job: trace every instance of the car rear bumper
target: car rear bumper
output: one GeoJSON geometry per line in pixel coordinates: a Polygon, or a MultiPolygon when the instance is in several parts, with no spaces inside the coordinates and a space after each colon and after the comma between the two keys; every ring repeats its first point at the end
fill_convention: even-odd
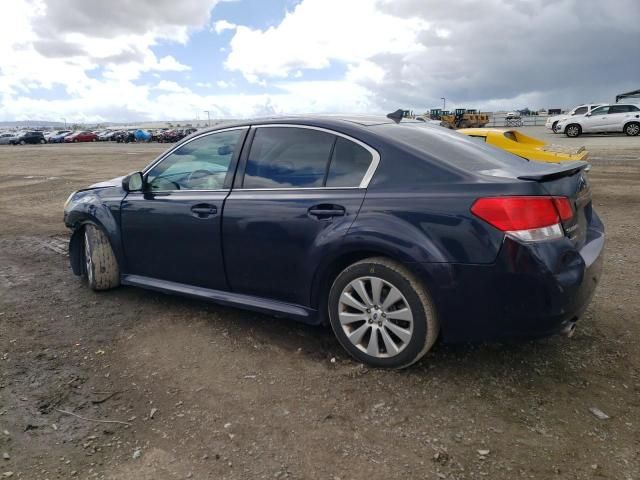
{"type": "Polygon", "coordinates": [[[604,245],[604,229],[594,213],[594,227],[589,229],[585,244],[578,249],[567,239],[529,244],[524,244],[507,238],[495,263],[490,265],[446,264],[412,264],[412,268],[428,285],[440,319],[443,339],[448,342],[520,339],[548,336],[560,332],[573,322],[577,321],[589,304],[601,277],[604,245]]]}

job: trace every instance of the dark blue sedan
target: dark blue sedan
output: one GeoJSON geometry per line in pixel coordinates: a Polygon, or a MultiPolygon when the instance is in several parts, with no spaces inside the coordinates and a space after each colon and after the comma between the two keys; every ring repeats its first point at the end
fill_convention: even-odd
{"type": "Polygon", "coordinates": [[[584,162],[549,164],[530,162],[448,130],[418,122],[374,118],[298,117],[236,123],[195,133],[160,156],[144,170],[72,193],[65,206],[64,221],[71,230],[70,255],[73,273],[85,276],[91,289],[103,290],[126,284],[198,298],[292,318],[312,324],[330,324],[343,347],[358,360],[379,367],[406,367],[421,358],[439,337],[448,342],[533,337],[571,331],[589,303],[600,277],[605,228],[594,210],[584,162]]]}

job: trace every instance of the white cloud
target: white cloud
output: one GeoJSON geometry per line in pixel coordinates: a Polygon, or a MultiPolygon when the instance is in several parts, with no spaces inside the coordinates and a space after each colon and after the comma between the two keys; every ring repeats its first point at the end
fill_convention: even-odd
{"type": "Polygon", "coordinates": [[[401,18],[387,14],[378,9],[375,0],[305,0],[288,13],[279,25],[263,30],[252,29],[245,26],[237,26],[235,34],[230,43],[231,51],[225,63],[227,69],[240,72],[253,84],[265,78],[287,78],[290,73],[303,69],[319,70],[329,67],[333,61],[349,64],[359,63],[376,55],[394,53],[410,53],[424,49],[415,39],[419,32],[429,28],[429,22],[414,17],[401,18]]]}
{"type": "Polygon", "coordinates": [[[188,88],[184,87],[173,81],[161,80],[153,89],[169,92],[178,93],[190,93],[190,90],[188,88]]]}
{"type": "Polygon", "coordinates": [[[213,27],[214,31],[218,34],[220,34],[225,31],[230,30],[235,30],[237,27],[237,25],[226,20],[219,20],[214,23],[213,27]]]}
{"type": "Polygon", "coordinates": [[[220,80],[216,82],[216,85],[220,88],[226,89],[227,88],[234,86],[233,82],[229,82],[222,80],[220,80]]]}

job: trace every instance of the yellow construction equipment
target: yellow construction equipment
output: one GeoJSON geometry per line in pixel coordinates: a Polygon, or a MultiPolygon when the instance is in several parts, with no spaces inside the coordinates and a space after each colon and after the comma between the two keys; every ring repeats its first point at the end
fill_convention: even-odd
{"type": "Polygon", "coordinates": [[[477,128],[484,127],[489,121],[489,115],[485,113],[478,113],[477,110],[469,109],[456,109],[454,113],[440,111],[439,115],[441,122],[441,126],[452,129],[469,128],[477,128]]]}

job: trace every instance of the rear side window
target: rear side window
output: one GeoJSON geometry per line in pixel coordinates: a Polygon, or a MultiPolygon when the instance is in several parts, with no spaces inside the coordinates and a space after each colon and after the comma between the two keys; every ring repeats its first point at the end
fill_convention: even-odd
{"type": "Polygon", "coordinates": [[[326,183],[326,187],[358,187],[372,162],[372,156],[370,152],[363,147],[349,140],[339,137],[337,137],[330,165],[326,183]]]}
{"type": "Polygon", "coordinates": [[[617,113],[627,113],[633,111],[631,107],[633,107],[630,105],[614,105],[610,107],[609,112],[610,114],[617,113]]]}
{"type": "Polygon", "coordinates": [[[247,161],[243,183],[243,188],[297,188],[322,187],[327,170],[327,166],[334,144],[336,136],[319,130],[285,127],[258,128],[254,137],[247,161]]]}
{"type": "Polygon", "coordinates": [[[628,107],[630,112],[640,111],[640,108],[636,107],[638,106],[633,105],[629,105],[628,107]]]}

